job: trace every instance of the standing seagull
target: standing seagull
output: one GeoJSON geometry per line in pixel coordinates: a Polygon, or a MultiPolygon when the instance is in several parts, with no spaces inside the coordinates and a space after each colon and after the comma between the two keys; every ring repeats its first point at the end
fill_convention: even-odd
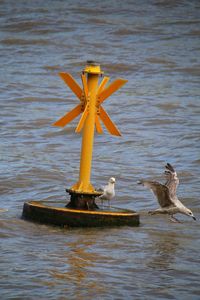
{"type": "Polygon", "coordinates": [[[192,217],[195,221],[196,219],[191,210],[184,206],[178,198],[176,194],[177,187],[179,183],[179,178],[178,180],[177,174],[172,166],[168,162],[165,168],[166,168],[165,173],[167,180],[165,184],[164,185],[160,183],[155,181],[143,180],[143,179],[138,182],[138,184],[141,184],[151,189],[154,194],[157,198],[160,208],[157,209],[148,213],[153,214],[168,214],[173,222],[179,222],[173,215],[177,213],[179,213],[192,217]]]}
{"type": "Polygon", "coordinates": [[[111,177],[108,182],[108,186],[107,184],[103,189],[103,194],[98,198],[101,199],[102,203],[102,207],[103,205],[103,200],[107,200],[109,204],[110,207],[110,200],[115,196],[115,192],[114,188],[115,182],[116,181],[114,177],[111,177]]]}

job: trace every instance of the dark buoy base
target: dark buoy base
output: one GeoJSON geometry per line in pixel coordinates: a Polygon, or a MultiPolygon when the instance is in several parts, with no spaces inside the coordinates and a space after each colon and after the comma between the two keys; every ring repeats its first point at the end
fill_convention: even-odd
{"type": "Polygon", "coordinates": [[[61,203],[62,207],[59,207],[59,203],[51,203],[43,201],[32,201],[24,203],[22,218],[28,220],[37,222],[45,224],[49,224],[56,225],[64,227],[92,227],[131,226],[139,226],[139,214],[134,211],[114,207],[94,210],[87,210],[68,208],[63,208],[63,203],[61,203]]]}
{"type": "Polygon", "coordinates": [[[72,208],[90,210],[94,210],[99,208],[95,202],[95,198],[103,194],[102,193],[102,192],[84,193],[80,193],[70,189],[66,189],[66,192],[70,194],[70,202],[65,206],[68,208],[72,208]]]}

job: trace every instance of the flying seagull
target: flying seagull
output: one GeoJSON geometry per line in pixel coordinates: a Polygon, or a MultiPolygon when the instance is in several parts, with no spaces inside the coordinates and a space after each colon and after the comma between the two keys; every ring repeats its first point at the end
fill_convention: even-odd
{"type": "Polygon", "coordinates": [[[99,198],[102,202],[102,207],[103,205],[103,201],[106,200],[108,201],[110,207],[110,202],[113,197],[115,196],[115,192],[114,187],[116,181],[114,177],[111,177],[108,182],[108,184],[104,187],[102,191],[103,191],[103,193],[99,198]]]}
{"type": "Polygon", "coordinates": [[[178,198],[176,194],[177,187],[179,183],[179,178],[178,180],[177,174],[171,164],[167,163],[165,167],[165,175],[167,180],[165,184],[161,184],[161,183],[155,181],[151,181],[142,179],[138,183],[151,189],[151,190],[156,197],[160,206],[161,207],[153,211],[150,211],[149,214],[168,214],[173,222],[180,222],[172,215],[179,213],[189,216],[196,220],[191,210],[184,206],[178,198]]]}

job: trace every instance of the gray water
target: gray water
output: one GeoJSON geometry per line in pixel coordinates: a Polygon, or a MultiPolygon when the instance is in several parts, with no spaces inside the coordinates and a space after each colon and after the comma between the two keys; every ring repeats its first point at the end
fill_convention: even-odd
{"type": "Polygon", "coordinates": [[[198,0],[102,1],[95,0],[39,1],[1,0],[0,5],[0,91],[1,138],[0,149],[1,161],[0,200],[0,289],[1,299],[184,299],[200,299],[200,258],[199,251],[200,189],[199,185],[200,167],[200,87],[199,83],[200,69],[200,4],[198,0]],[[78,179],[81,135],[74,132],[78,118],[63,129],[50,126],[58,119],[80,102],[59,77],[58,72],[69,72],[80,83],[80,74],[88,59],[98,61],[103,71],[113,80],[120,77],[129,80],[126,85],[104,102],[103,106],[122,133],[122,137],[112,137],[105,129],[104,134],[95,136],[91,182],[98,187],[104,185],[110,176],[116,177],[116,197],[112,202],[113,206],[136,210],[140,213],[141,225],[137,228],[126,227],[101,229],[66,229],[36,224],[22,220],[21,215],[24,202],[32,200],[62,201],[66,199],[65,188],[70,188],[78,179]],[[170,162],[177,170],[180,180],[178,196],[193,212],[197,218],[196,222],[185,216],[177,216],[182,224],[171,223],[166,216],[150,216],[146,213],[158,206],[151,192],[136,184],[139,178],[155,178],[162,182],[165,162],[170,162]]]}

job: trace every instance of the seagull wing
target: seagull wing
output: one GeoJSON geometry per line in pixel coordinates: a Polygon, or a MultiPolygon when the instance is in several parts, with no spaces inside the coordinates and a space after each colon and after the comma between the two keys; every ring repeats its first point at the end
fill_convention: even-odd
{"type": "Polygon", "coordinates": [[[166,169],[173,173],[175,173],[175,170],[171,164],[167,163],[165,167],[166,169]]]}
{"type": "Polygon", "coordinates": [[[108,185],[105,186],[103,190],[103,193],[99,198],[106,200],[112,199],[114,197],[115,193],[113,187],[108,184],[108,185]]]}
{"type": "Polygon", "coordinates": [[[176,192],[178,184],[179,184],[179,180],[177,174],[175,170],[172,166],[171,164],[167,163],[165,167],[166,168],[165,173],[167,180],[165,184],[168,188],[171,196],[173,197],[176,196],[176,192]]]}
{"type": "Polygon", "coordinates": [[[170,197],[169,190],[167,186],[159,183],[155,181],[141,180],[138,183],[143,185],[151,189],[153,193],[156,197],[160,206],[163,208],[165,208],[171,206],[175,206],[173,202],[170,197]]]}
{"type": "Polygon", "coordinates": [[[101,189],[98,189],[102,191],[102,195],[98,197],[105,200],[106,199],[108,198],[106,196],[107,186],[103,186],[105,187],[101,187],[101,189]]]}

